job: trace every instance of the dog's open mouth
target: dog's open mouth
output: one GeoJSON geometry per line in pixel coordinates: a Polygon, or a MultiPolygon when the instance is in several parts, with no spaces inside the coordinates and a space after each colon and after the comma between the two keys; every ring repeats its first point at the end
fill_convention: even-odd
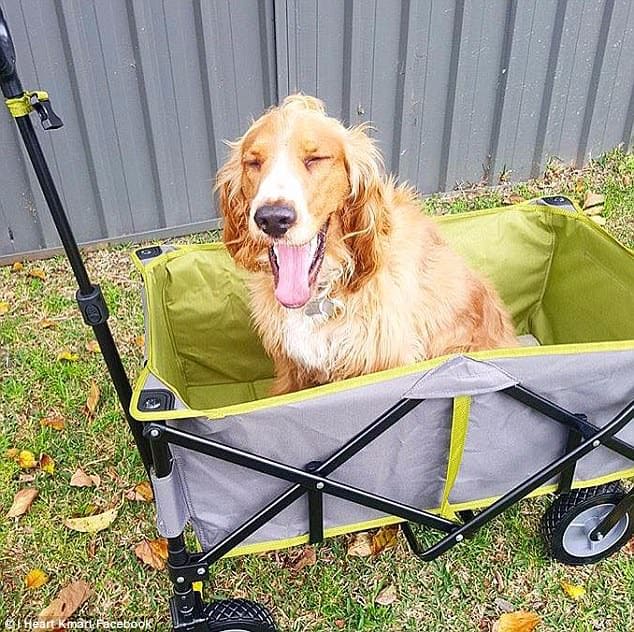
{"type": "Polygon", "coordinates": [[[324,258],[326,238],[328,223],[326,223],[312,240],[302,245],[291,245],[278,241],[273,243],[268,252],[275,283],[275,297],[283,306],[293,309],[302,307],[309,301],[315,281],[321,267],[324,258]]]}

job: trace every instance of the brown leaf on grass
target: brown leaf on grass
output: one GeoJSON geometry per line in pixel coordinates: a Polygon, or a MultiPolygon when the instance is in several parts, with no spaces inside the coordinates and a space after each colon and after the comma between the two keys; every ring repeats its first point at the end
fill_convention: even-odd
{"type": "Polygon", "coordinates": [[[291,568],[295,572],[299,572],[306,567],[315,565],[317,560],[315,550],[313,546],[309,546],[304,548],[298,558],[294,560],[291,568]]]}
{"type": "Polygon", "coordinates": [[[395,602],[398,599],[396,587],[391,584],[381,590],[374,600],[377,604],[385,606],[389,605],[395,602]]]}
{"type": "Polygon", "coordinates": [[[97,475],[89,475],[80,468],[77,469],[70,479],[70,486],[77,487],[98,487],[100,483],[100,477],[97,475]]]}
{"type": "Polygon", "coordinates": [[[30,508],[33,502],[38,495],[38,490],[35,488],[25,488],[20,490],[15,494],[12,505],[7,515],[8,518],[18,517],[24,515],[30,508]]]}
{"type": "Polygon", "coordinates": [[[585,213],[591,215],[600,214],[603,210],[604,205],[605,201],[605,196],[588,190],[584,201],[583,208],[585,213]]]}
{"type": "Polygon", "coordinates": [[[100,397],[100,390],[98,386],[94,380],[91,383],[86,403],[86,409],[90,415],[94,415],[97,409],[100,397]]]}
{"type": "Polygon", "coordinates": [[[34,481],[36,477],[35,474],[25,473],[21,473],[18,478],[18,482],[21,483],[30,483],[34,481]]]}
{"type": "Polygon", "coordinates": [[[11,272],[19,272],[23,270],[24,266],[20,261],[17,261],[12,264],[11,268],[11,272]]]}
{"type": "Polygon", "coordinates": [[[4,314],[8,313],[9,309],[10,309],[10,305],[8,302],[4,301],[0,301],[0,315],[4,315],[4,314]]]}
{"type": "Polygon", "coordinates": [[[129,490],[128,489],[125,495],[126,499],[131,501],[152,502],[154,498],[152,487],[148,481],[142,481],[129,490]]]}
{"type": "Polygon", "coordinates": [[[33,569],[28,572],[25,578],[25,584],[28,589],[35,589],[39,588],[45,584],[48,580],[48,576],[40,569],[33,569]]]}
{"type": "Polygon", "coordinates": [[[155,540],[143,540],[135,546],[134,551],[137,558],[155,570],[164,570],[167,557],[167,540],[163,538],[155,540]]]}
{"type": "Polygon", "coordinates": [[[126,481],[121,477],[113,466],[109,466],[107,469],[107,473],[109,477],[113,480],[118,487],[126,487],[126,481]]]}
{"type": "Polygon", "coordinates": [[[96,533],[108,528],[113,523],[117,516],[118,508],[114,508],[96,515],[74,518],[69,518],[64,521],[65,526],[75,531],[87,533],[96,533]]]}
{"type": "Polygon", "coordinates": [[[57,353],[56,359],[59,361],[76,362],[79,358],[79,356],[67,349],[64,349],[57,353]]]}
{"type": "Polygon", "coordinates": [[[5,451],[5,456],[7,459],[16,460],[20,451],[16,448],[10,448],[5,451]]]}
{"type": "Polygon", "coordinates": [[[60,590],[56,597],[45,609],[41,611],[38,618],[52,627],[46,629],[63,628],[64,624],[79,608],[89,597],[91,593],[91,589],[88,583],[80,580],[68,584],[60,590]]]}
{"type": "Polygon", "coordinates": [[[345,626],[345,620],[341,619],[338,619],[334,621],[334,625],[339,629],[343,629],[345,626]]]}
{"type": "Polygon", "coordinates": [[[580,600],[586,593],[586,589],[582,586],[569,583],[565,581],[561,581],[561,586],[564,592],[572,599],[576,601],[580,600]]]}
{"type": "Polygon", "coordinates": [[[44,270],[40,268],[34,267],[27,271],[27,275],[32,278],[37,278],[41,280],[45,280],[46,276],[46,274],[44,270]]]}
{"type": "Polygon", "coordinates": [[[35,458],[34,454],[28,450],[21,450],[17,456],[17,462],[20,468],[25,469],[31,469],[37,467],[38,463],[35,458]]]}
{"type": "Polygon", "coordinates": [[[634,538],[633,536],[622,548],[622,550],[625,554],[630,555],[634,555],[634,538]]]}
{"type": "Polygon", "coordinates": [[[55,430],[60,430],[64,429],[65,425],[65,420],[60,416],[55,415],[51,416],[45,417],[40,420],[40,425],[44,427],[49,427],[55,430]]]}
{"type": "Polygon", "coordinates": [[[91,340],[87,342],[86,341],[85,348],[89,353],[100,353],[100,348],[99,343],[95,340],[91,340]]]}
{"type": "Polygon", "coordinates": [[[372,556],[372,536],[367,532],[361,532],[353,535],[348,543],[347,552],[349,556],[363,557],[372,556]]]}
{"type": "Polygon", "coordinates": [[[48,329],[56,327],[57,323],[56,321],[46,318],[39,320],[38,323],[38,327],[42,329],[48,329]]]}
{"type": "Polygon", "coordinates": [[[522,610],[503,614],[493,626],[493,632],[532,632],[540,624],[541,620],[536,613],[522,610]]]}
{"type": "Polygon", "coordinates": [[[41,470],[51,475],[55,472],[55,463],[53,459],[50,455],[44,453],[40,455],[39,462],[39,466],[41,470]]]}
{"type": "Polygon", "coordinates": [[[526,201],[525,198],[519,195],[515,194],[511,194],[507,196],[506,195],[503,201],[508,204],[519,204],[526,201]]]}
{"type": "Polygon", "coordinates": [[[393,548],[397,545],[398,539],[399,527],[395,525],[391,526],[383,527],[372,534],[372,555],[379,555],[384,550],[393,548]]]}
{"type": "Polygon", "coordinates": [[[139,335],[134,338],[134,342],[135,346],[141,349],[143,349],[145,344],[145,339],[144,335],[139,335]]]}

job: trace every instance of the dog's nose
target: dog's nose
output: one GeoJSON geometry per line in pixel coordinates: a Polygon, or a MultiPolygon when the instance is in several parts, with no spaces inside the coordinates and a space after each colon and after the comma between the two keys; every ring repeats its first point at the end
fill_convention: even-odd
{"type": "Polygon", "coordinates": [[[266,234],[274,238],[282,237],[296,221],[297,217],[294,209],[288,206],[274,205],[266,205],[258,208],[255,213],[254,220],[257,226],[266,234]]]}

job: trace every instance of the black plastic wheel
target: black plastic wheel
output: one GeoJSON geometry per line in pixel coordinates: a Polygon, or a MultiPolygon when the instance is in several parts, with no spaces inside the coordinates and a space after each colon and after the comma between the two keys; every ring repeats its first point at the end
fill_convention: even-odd
{"type": "Polygon", "coordinates": [[[273,619],[267,609],[259,603],[243,599],[229,599],[215,602],[207,606],[205,613],[207,618],[209,632],[278,632],[273,619]]]}
{"type": "Polygon", "coordinates": [[[634,515],[627,513],[600,541],[594,542],[588,537],[590,533],[624,497],[626,493],[619,483],[614,482],[604,485],[574,490],[560,495],[543,516],[542,529],[550,554],[554,559],[569,565],[577,565],[592,564],[608,557],[622,547],[630,538],[634,532],[634,515]]]}

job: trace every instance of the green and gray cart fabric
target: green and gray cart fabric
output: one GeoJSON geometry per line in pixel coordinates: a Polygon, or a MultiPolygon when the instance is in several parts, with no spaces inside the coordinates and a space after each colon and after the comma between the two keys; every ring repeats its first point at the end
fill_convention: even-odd
{"type": "MultiPolygon", "coordinates": [[[[245,279],[221,244],[163,247],[157,257],[135,260],[144,280],[147,362],[136,383],[130,412],[142,421],[165,420],[181,429],[299,468],[325,459],[402,397],[426,400],[332,474],[331,478],[398,501],[450,517],[458,510],[483,508],[565,452],[567,429],[502,393],[513,384],[523,385],[571,411],[586,414],[590,422],[601,427],[634,398],[634,255],[575,208],[560,208],[534,201],[513,206],[437,218],[446,240],[494,283],[512,313],[519,336],[532,336],[540,345],[448,356],[282,396],[266,397],[274,370],[252,328],[245,279]],[[141,406],[145,392],[166,388],[174,395],[174,410],[151,412],[141,406]]],[[[154,480],[160,534],[174,537],[190,523],[204,548],[210,548],[288,488],[290,483],[173,445],[174,466],[170,477],[154,480]]],[[[232,553],[255,552],[308,541],[308,502],[304,496],[264,526],[232,553]]],[[[401,520],[328,495],[324,500],[325,535],[331,536],[401,520]]],[[[598,448],[578,462],[573,487],[583,487],[634,476],[634,463],[605,448],[598,448]]],[[[616,435],[634,443],[634,423],[616,435]]],[[[555,490],[555,479],[536,491],[537,495],[555,490]]]]}

